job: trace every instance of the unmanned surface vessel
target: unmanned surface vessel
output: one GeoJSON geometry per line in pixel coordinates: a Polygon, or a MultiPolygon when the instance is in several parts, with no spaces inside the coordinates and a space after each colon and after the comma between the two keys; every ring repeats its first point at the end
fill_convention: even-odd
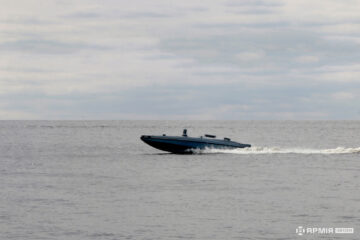
{"type": "Polygon", "coordinates": [[[230,149],[251,147],[251,144],[244,144],[233,141],[228,138],[220,139],[216,139],[216,136],[207,134],[205,136],[197,137],[188,137],[186,128],[185,130],[184,128],[182,136],[166,136],[164,133],[162,136],[144,135],[141,136],[141,140],[153,147],[167,152],[183,154],[186,153],[193,153],[199,150],[203,150],[207,148],[214,149],[230,149]]]}

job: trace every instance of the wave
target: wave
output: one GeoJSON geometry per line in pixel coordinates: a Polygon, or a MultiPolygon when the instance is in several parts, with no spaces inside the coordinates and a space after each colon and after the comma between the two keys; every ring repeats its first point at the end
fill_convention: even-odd
{"type": "Polygon", "coordinates": [[[254,146],[250,148],[228,149],[206,149],[200,152],[205,153],[219,153],[242,154],[287,154],[291,153],[298,154],[343,154],[360,153],[360,147],[356,148],[350,148],[340,147],[328,149],[322,149],[300,148],[292,148],[272,147],[258,147],[254,146]]]}

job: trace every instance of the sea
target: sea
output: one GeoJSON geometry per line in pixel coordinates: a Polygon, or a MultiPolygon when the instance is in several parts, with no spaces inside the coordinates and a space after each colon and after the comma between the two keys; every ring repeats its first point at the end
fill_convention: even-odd
{"type": "Polygon", "coordinates": [[[0,240],[21,239],[31,240],[52,239],[66,240],[97,239],[106,240],[129,239],[205,239],[360,239],[360,121],[0,121],[0,240]],[[180,135],[185,127],[189,136],[199,136],[205,134],[214,134],[221,138],[228,137],[235,141],[252,144],[251,149],[225,150],[210,149],[191,155],[181,155],[166,153],[148,146],[140,140],[140,135],[180,135]]]}

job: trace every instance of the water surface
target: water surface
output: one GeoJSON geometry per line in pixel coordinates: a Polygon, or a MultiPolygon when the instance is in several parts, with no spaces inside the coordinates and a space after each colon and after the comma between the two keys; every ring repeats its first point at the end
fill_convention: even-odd
{"type": "Polygon", "coordinates": [[[0,121],[0,160],[0,239],[186,239],[359,239],[360,211],[359,177],[360,163],[360,121],[354,121],[134,121],[0,121]],[[204,153],[193,155],[179,155],[163,153],[141,142],[139,138],[142,134],[154,134],[181,135],[183,128],[188,128],[188,136],[199,136],[207,133],[254,145],[253,149],[224,151],[208,150],[204,153]],[[322,227],[355,227],[355,235],[296,236],[295,229],[299,226],[322,227]]]}

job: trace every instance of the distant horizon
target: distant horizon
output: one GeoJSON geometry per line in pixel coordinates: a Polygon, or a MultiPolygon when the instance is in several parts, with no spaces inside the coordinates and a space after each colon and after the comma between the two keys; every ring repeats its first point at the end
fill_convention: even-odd
{"type": "Polygon", "coordinates": [[[237,120],[225,119],[210,120],[198,119],[199,120],[193,119],[178,119],[180,120],[172,119],[147,119],[149,120],[143,119],[2,119],[0,120],[1,122],[10,121],[65,121],[118,121],[172,121],[170,122],[179,121],[193,121],[204,122],[208,121],[213,122],[229,122],[244,121],[251,122],[249,121],[260,122],[264,121],[291,122],[304,122],[308,121],[317,122],[339,122],[350,121],[355,122],[360,120],[356,119],[328,119],[330,120],[322,119],[258,119],[254,120],[248,119],[241,119],[237,120]]]}
{"type": "Polygon", "coordinates": [[[104,1],[96,0],[28,1],[5,1],[0,10],[0,119],[80,119],[140,119],[164,120],[168,119],[223,120],[241,119],[258,120],[360,120],[360,1],[296,1],[274,0],[173,1],[161,0],[150,1],[138,0],[131,1],[115,0],[104,1]]]}

